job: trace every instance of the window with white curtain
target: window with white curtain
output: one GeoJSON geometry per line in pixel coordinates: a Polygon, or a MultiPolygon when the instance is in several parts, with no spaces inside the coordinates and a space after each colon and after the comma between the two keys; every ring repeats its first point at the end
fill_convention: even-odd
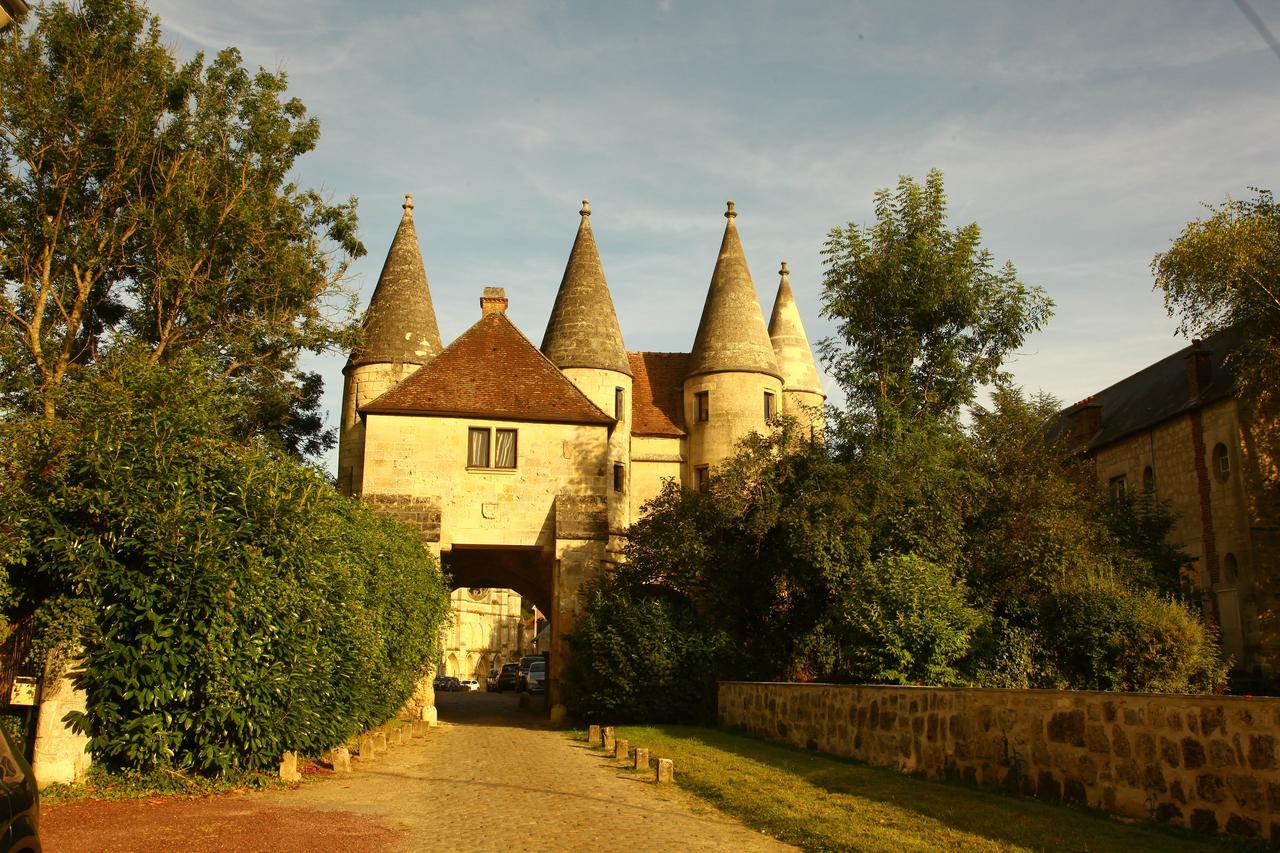
{"type": "Polygon", "coordinates": [[[494,468],[514,469],[517,465],[517,431],[513,429],[496,429],[496,450],[494,468]]]}
{"type": "Polygon", "coordinates": [[[468,455],[468,467],[485,468],[489,467],[490,453],[490,430],[486,428],[469,428],[468,455]]]}

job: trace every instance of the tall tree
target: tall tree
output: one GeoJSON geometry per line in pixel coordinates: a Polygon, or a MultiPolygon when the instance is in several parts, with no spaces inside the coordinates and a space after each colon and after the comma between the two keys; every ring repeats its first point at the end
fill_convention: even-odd
{"type": "Polygon", "coordinates": [[[342,285],[349,261],[365,251],[356,236],[355,200],[334,204],[289,180],[296,159],[316,146],[320,125],[297,99],[287,99],[284,74],[246,71],[235,49],[222,50],[210,63],[200,54],[181,67],[161,44],[160,23],[136,0],[86,0],[73,6],[61,1],[39,9],[37,26],[6,39],[0,49],[0,353],[5,371],[5,405],[56,417],[56,389],[73,372],[125,341],[144,343],[154,364],[184,349],[199,349],[254,405],[244,431],[274,433],[295,451],[315,453],[327,446],[315,415],[315,380],[296,370],[299,352],[350,345],[354,331],[352,302],[342,285]]]}
{"type": "Polygon", "coordinates": [[[820,350],[849,400],[849,414],[860,427],[887,439],[922,421],[954,419],[982,385],[998,379],[1005,357],[1050,317],[1052,303],[1040,288],[1022,284],[1011,262],[996,268],[991,253],[981,246],[981,229],[973,223],[954,229],[948,227],[943,175],[935,168],[921,185],[908,176],[900,177],[896,193],[884,188],[875,194],[875,224],[863,227],[852,223],[831,230],[825,246],[824,315],[836,321],[838,337],[820,342],[820,350]]]}

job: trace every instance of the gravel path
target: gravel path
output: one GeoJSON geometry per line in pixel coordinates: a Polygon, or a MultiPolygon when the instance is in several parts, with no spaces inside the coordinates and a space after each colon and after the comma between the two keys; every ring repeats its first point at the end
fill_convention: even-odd
{"type": "Polygon", "coordinates": [[[519,710],[514,694],[444,694],[437,697],[442,725],[428,736],[397,747],[349,775],[336,776],[294,789],[190,801],[161,800],[52,806],[42,816],[41,833],[47,851],[274,850],[342,849],[351,851],[548,849],[553,850],[783,850],[788,848],[716,812],[674,786],[662,786],[623,771],[599,753],[542,726],[537,715],[519,710]]]}

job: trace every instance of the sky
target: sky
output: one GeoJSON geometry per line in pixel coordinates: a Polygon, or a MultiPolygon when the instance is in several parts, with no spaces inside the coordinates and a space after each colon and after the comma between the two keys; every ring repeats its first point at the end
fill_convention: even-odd
{"type": "MultiPolygon", "coordinates": [[[[318,148],[298,161],[297,180],[338,200],[356,196],[367,255],[351,267],[362,310],[372,292],[408,192],[414,195],[414,216],[444,344],[479,319],[479,294],[486,285],[506,288],[512,319],[535,344],[540,342],[575,234],[581,199],[590,198],[593,228],[628,350],[689,351],[723,233],[725,200],[736,201],[739,229],[766,321],[777,289],[779,261],[785,260],[811,343],[833,334],[833,323],[821,317],[822,245],[833,226],[871,223],[874,191],[936,167],[944,173],[953,226],[977,222],[996,261],[1012,260],[1025,284],[1041,286],[1055,302],[1055,316],[1011,358],[1008,367],[1020,385],[1073,403],[1184,346],[1153,287],[1150,262],[1208,204],[1251,195],[1250,187],[1280,188],[1280,59],[1234,2],[779,2],[660,0],[649,2],[431,3],[383,0],[151,0],[178,57],[236,46],[248,65],[286,72],[290,89],[322,123],[318,148]]],[[[325,375],[328,424],[337,426],[344,356],[329,355],[304,362],[325,375]]],[[[1270,32],[1280,34],[1280,0],[1247,0],[1270,32]]]]}

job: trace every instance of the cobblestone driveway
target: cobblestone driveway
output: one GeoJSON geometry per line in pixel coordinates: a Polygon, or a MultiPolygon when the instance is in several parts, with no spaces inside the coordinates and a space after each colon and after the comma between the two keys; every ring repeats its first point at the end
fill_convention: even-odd
{"type": "Polygon", "coordinates": [[[290,790],[202,800],[88,804],[50,808],[41,827],[47,850],[369,850],[508,850],[512,848],[558,850],[782,850],[788,848],[719,814],[673,786],[658,786],[611,767],[604,757],[540,725],[537,716],[519,710],[512,694],[456,694],[437,696],[442,726],[427,737],[396,748],[352,773],[290,790]]]}

